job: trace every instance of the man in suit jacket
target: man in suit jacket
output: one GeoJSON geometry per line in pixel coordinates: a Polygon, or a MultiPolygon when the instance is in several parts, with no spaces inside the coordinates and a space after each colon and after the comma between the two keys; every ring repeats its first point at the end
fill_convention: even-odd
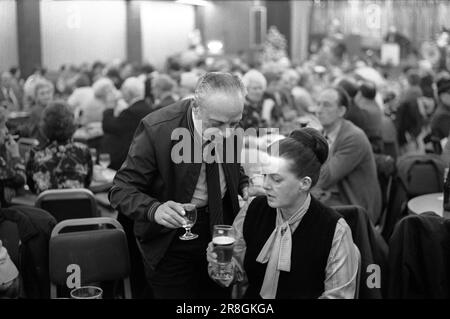
{"type": "Polygon", "coordinates": [[[128,106],[118,114],[117,110],[111,109],[104,110],[102,124],[104,135],[102,145],[103,152],[109,153],[111,158],[110,169],[118,170],[124,161],[126,157],[133,138],[134,133],[140,122],[151,110],[151,108],[144,99],[144,83],[138,79],[133,77],[126,79],[121,88],[123,97],[128,106]]]}
{"type": "Polygon", "coordinates": [[[373,152],[369,141],[364,132],[353,124],[343,118],[349,103],[348,95],[341,88],[330,88],[323,91],[319,96],[318,117],[324,128],[325,135],[329,142],[330,146],[329,158],[322,168],[321,175],[317,184],[317,192],[322,194],[322,200],[330,205],[359,205],[366,209],[373,223],[377,223],[381,210],[381,195],[373,152]]]}
{"type": "MultiPolygon", "coordinates": [[[[156,298],[206,298],[229,297],[229,291],[216,285],[208,276],[205,251],[212,237],[211,230],[213,224],[231,224],[239,210],[238,193],[242,195],[245,200],[248,196],[248,180],[236,158],[222,163],[205,161],[205,150],[218,149],[217,145],[224,145],[225,152],[230,152],[227,137],[238,124],[241,118],[244,105],[245,89],[241,81],[235,76],[225,73],[206,73],[197,85],[195,98],[181,101],[149,114],[140,123],[126,159],[114,180],[109,196],[112,207],[135,221],[134,229],[143,258],[148,281],[156,298]],[[191,232],[199,235],[197,239],[185,241],[179,239],[179,235],[183,234],[184,214],[183,203],[195,204],[198,212],[197,221],[191,232]],[[180,144],[186,145],[186,141],[189,147],[182,149],[182,156],[187,155],[187,160],[180,161],[175,150],[180,144]]],[[[235,154],[241,154],[234,145],[235,154]]]]}

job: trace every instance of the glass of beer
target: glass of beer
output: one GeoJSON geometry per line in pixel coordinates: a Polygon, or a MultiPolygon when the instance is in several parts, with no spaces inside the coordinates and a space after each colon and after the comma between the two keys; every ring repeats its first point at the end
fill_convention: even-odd
{"type": "Polygon", "coordinates": [[[217,264],[213,267],[212,277],[215,279],[224,280],[228,280],[233,278],[233,269],[231,261],[232,259],[235,240],[235,235],[233,226],[225,225],[215,225],[213,233],[213,239],[212,239],[214,250],[217,256],[217,264]]]}
{"type": "Polygon", "coordinates": [[[185,212],[184,218],[186,223],[182,226],[185,230],[185,234],[179,237],[182,240],[190,240],[198,238],[198,235],[191,232],[191,228],[193,227],[196,222],[197,216],[197,210],[195,205],[193,204],[183,204],[183,208],[185,212]]]}

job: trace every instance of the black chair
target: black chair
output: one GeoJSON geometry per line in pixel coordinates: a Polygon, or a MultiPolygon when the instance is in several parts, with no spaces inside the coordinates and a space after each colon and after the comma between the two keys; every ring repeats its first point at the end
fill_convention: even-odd
{"type": "MultiPolygon", "coordinates": [[[[58,291],[57,287],[67,287],[67,279],[70,274],[67,272],[69,265],[77,265],[80,270],[80,280],[81,286],[90,285],[93,283],[118,282],[122,282],[123,286],[123,293],[121,296],[126,299],[132,299],[129,275],[130,273],[130,263],[126,236],[121,225],[115,220],[110,218],[103,217],[99,218],[72,219],[63,221],[57,224],[52,232],[49,247],[49,255],[51,290],[51,298],[58,298],[58,291]],[[106,228],[82,231],[63,232],[68,228],[74,229],[81,226],[91,226],[93,225],[105,225],[113,228],[106,228]]],[[[112,297],[116,298],[116,293],[112,292],[112,297]]]]}
{"type": "Polygon", "coordinates": [[[58,222],[69,219],[74,219],[94,217],[100,217],[94,194],[89,189],[57,189],[53,190],[48,190],[41,193],[36,200],[35,206],[43,209],[51,213],[58,222]]]}

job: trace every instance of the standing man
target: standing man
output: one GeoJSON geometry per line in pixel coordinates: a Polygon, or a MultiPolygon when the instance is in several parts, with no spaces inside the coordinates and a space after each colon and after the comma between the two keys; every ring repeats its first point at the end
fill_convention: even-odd
{"type": "Polygon", "coordinates": [[[154,112],[144,118],[137,129],[126,160],[116,176],[109,195],[111,206],[135,221],[134,230],[143,259],[147,277],[155,298],[228,298],[230,293],[227,289],[218,287],[208,276],[205,252],[212,236],[211,231],[213,224],[231,224],[239,210],[238,193],[245,199],[248,197],[248,181],[238,161],[220,163],[216,161],[212,163],[197,160],[193,150],[205,148],[223,142],[241,120],[246,91],[240,79],[230,74],[214,72],[205,74],[197,85],[194,99],[183,100],[154,112]],[[198,214],[197,221],[192,230],[199,235],[197,239],[186,241],[180,240],[179,235],[183,233],[183,203],[192,203],[196,205],[198,214]],[[191,161],[184,161],[180,163],[173,156],[173,148],[181,141],[172,139],[172,134],[181,130],[188,132],[190,150],[182,150],[191,154],[191,161]],[[208,132],[216,131],[214,142],[208,138],[208,132]]]}

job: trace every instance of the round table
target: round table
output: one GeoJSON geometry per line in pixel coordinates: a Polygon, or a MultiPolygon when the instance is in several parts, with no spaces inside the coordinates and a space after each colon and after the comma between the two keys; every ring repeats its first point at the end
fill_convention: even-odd
{"type": "MultiPolygon", "coordinates": [[[[433,194],[428,194],[415,197],[408,201],[408,207],[409,211],[416,214],[420,214],[431,211],[443,217],[443,193],[431,193],[433,194]]],[[[446,213],[446,218],[450,218],[450,213],[446,213]]]]}

